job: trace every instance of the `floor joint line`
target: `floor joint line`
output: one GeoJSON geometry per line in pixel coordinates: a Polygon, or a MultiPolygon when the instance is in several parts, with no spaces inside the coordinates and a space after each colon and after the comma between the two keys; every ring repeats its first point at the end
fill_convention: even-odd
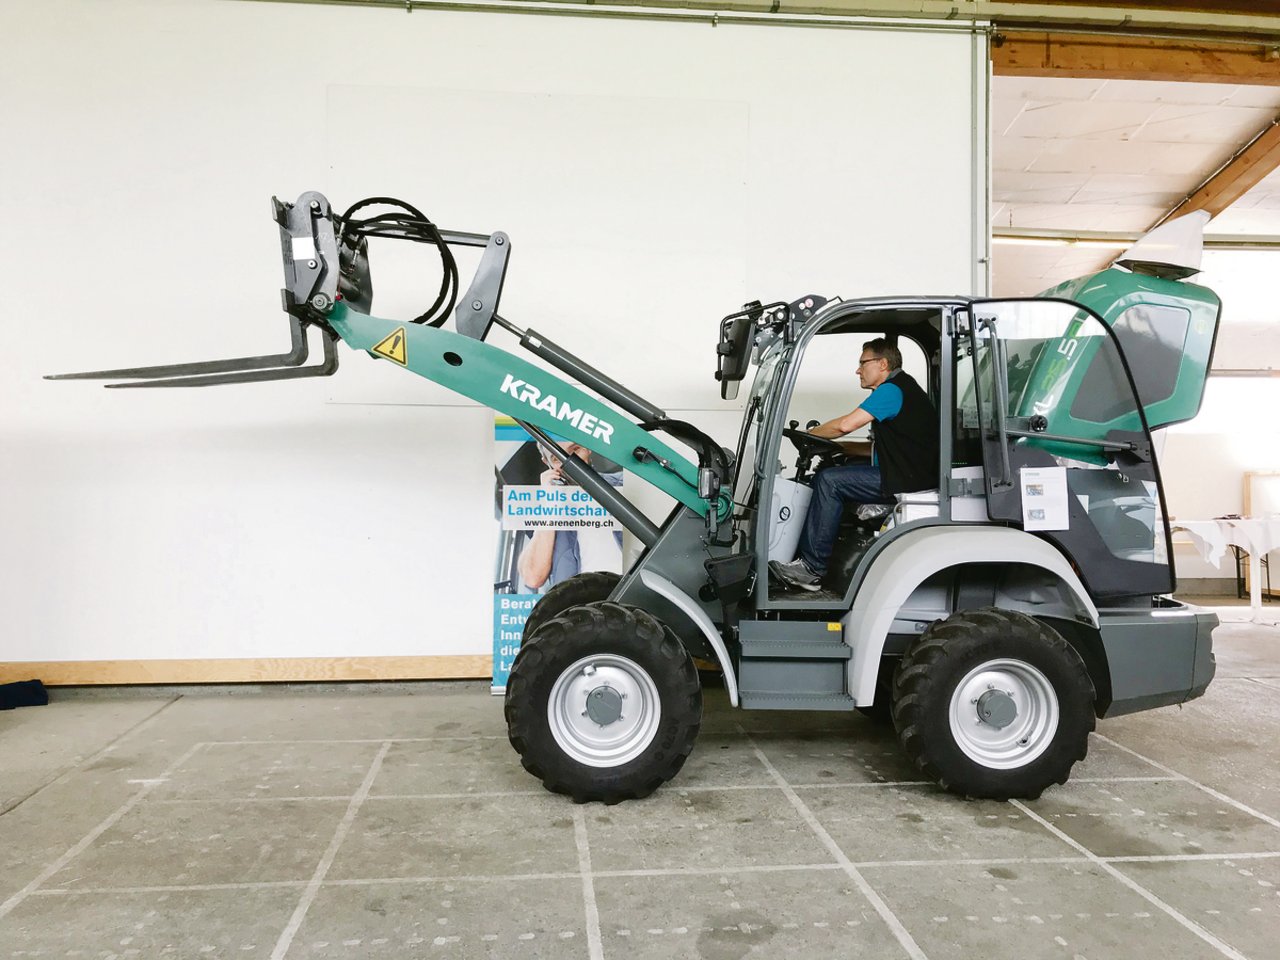
{"type": "Polygon", "coordinates": [[[7,814],[49,787],[58,783],[82,768],[98,760],[111,751],[120,743],[148,724],[160,714],[180,700],[182,696],[176,696],[167,700],[151,713],[114,738],[94,754],[81,760],[77,763],[0,810],[0,816],[7,814]]]}
{"type": "MultiPolygon", "coordinates": [[[[789,785],[794,789],[864,788],[928,787],[933,785],[929,781],[919,780],[911,780],[909,781],[868,781],[834,782],[797,783],[789,785]]],[[[769,787],[776,788],[776,784],[769,787]]]]}
{"type": "Polygon", "coordinates": [[[287,739],[250,739],[226,741],[207,741],[207,746],[214,747],[237,746],[355,744],[383,744],[449,742],[459,742],[504,741],[509,738],[505,735],[468,735],[466,736],[409,737],[345,738],[287,739]]]}
{"type": "Polygon", "coordinates": [[[321,887],[322,883],[351,827],[360,808],[367,796],[389,750],[392,745],[392,741],[383,741],[382,746],[373,761],[360,787],[350,801],[346,812],[304,891],[301,899],[272,951],[271,960],[283,960],[295,936],[321,887]]]}
{"type": "Polygon", "coordinates": [[[28,884],[0,904],[0,919],[7,915],[33,893],[40,889],[44,883],[81,853],[100,836],[114,825],[143,800],[159,781],[168,777],[206,744],[196,742],[182,754],[155,780],[144,783],[134,795],[57,859],[28,884]]]}
{"type": "Polygon", "coordinates": [[[1040,824],[1064,842],[1083,853],[1088,859],[1188,930],[1231,960],[1249,960],[1246,956],[1185,915],[1118,869],[1105,859],[1089,850],[1082,844],[1050,823],[1019,800],[1011,799],[1009,803],[1040,824]]]}
{"type": "Polygon", "coordinates": [[[737,729],[746,739],[756,756],[782,790],[793,807],[844,871],[852,880],[888,927],[895,938],[913,960],[927,960],[927,956],[914,939],[901,921],[870,884],[817,819],[809,808],[793,789],[756,743],[755,739],[740,725],[737,729]]]}
{"type": "Polygon", "coordinates": [[[1070,777],[1070,783],[1099,783],[1103,784],[1111,783],[1163,782],[1180,781],[1186,778],[1176,775],[1158,776],[1109,777],[1070,777]]]}
{"type": "Polygon", "coordinates": [[[300,797],[199,797],[187,798],[183,797],[154,799],[152,803],[158,806],[192,804],[212,805],[217,804],[240,804],[318,802],[350,802],[350,794],[340,795],[306,796],[300,797]]]}
{"type": "Polygon", "coordinates": [[[595,894],[590,851],[585,815],[580,805],[575,805],[573,812],[574,833],[583,893],[586,930],[590,960],[603,960],[603,949],[597,901],[595,894]]]}
{"type": "Polygon", "coordinates": [[[228,890],[239,890],[306,887],[308,880],[283,880],[281,881],[256,881],[217,883],[202,883],[187,885],[175,884],[147,886],[68,888],[62,889],[44,889],[33,892],[32,896],[43,897],[98,895],[201,892],[228,890]]]}
{"type": "Polygon", "coordinates": [[[369,797],[367,801],[401,800],[438,800],[492,798],[546,796],[548,792],[544,789],[533,789],[531,790],[492,791],[457,792],[430,794],[374,794],[369,797]]]}
{"type": "Polygon", "coordinates": [[[528,874],[458,875],[448,874],[392,877],[382,878],[347,878],[323,881],[321,887],[351,887],[396,884],[445,883],[536,882],[559,880],[581,880],[581,871],[559,871],[555,872],[528,874]]]}
{"type": "Polygon", "coordinates": [[[1217,799],[1274,827],[1280,828],[1280,821],[1195,780],[1159,762],[1145,756],[1101,734],[1095,734],[1102,740],[1121,750],[1170,774],[1176,779],[1187,783],[1217,799]]]}
{"type": "MultiPolygon", "coordinates": [[[[850,861],[858,870],[931,868],[1106,863],[1178,863],[1280,859],[1280,851],[1190,854],[1101,856],[1084,854],[1052,857],[984,857],[949,859],[921,859],[850,861]]],[[[703,867],[646,868],[591,871],[591,879],[624,879],[845,871],[845,866],[837,861],[806,864],[761,864],[703,867]]],[[[505,883],[560,881],[580,881],[584,875],[580,870],[518,874],[470,875],[449,874],[369,878],[324,879],[319,885],[323,888],[357,887],[397,884],[505,883]]],[[[198,892],[205,891],[306,888],[310,880],[278,880],[137,886],[40,889],[30,893],[34,897],[68,897],[98,895],[198,892]]]]}
{"type": "Polygon", "coordinates": [[[1207,861],[1226,861],[1252,859],[1280,859],[1280,851],[1275,852],[1241,852],[1189,854],[1147,855],[1130,855],[1098,857],[1105,862],[1112,863],[1169,863],[1207,861]]]}

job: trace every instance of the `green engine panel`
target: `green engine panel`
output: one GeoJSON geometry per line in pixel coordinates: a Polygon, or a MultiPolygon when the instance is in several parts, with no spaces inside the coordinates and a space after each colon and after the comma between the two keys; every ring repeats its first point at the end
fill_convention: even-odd
{"type": "MultiPolygon", "coordinates": [[[[1215,341],[1221,303],[1211,290],[1194,284],[1110,269],[1047,289],[1039,297],[1071,300],[1093,310],[1116,334],[1128,363],[1150,429],[1192,419],[1201,406],[1215,341]]],[[[1111,431],[1138,431],[1142,428],[1134,409],[1110,411],[1098,388],[1119,372],[1111,370],[1110,351],[1100,352],[1101,338],[1082,335],[1074,349],[1046,349],[1030,372],[1020,408],[1008,411],[1015,415],[1032,415],[1037,397],[1045,395],[1051,384],[1061,387],[1060,400],[1049,413],[1048,432],[1074,436],[1103,438],[1111,431]]],[[[1071,340],[1085,325],[1082,321],[1066,332],[1058,347],[1071,340]]]]}

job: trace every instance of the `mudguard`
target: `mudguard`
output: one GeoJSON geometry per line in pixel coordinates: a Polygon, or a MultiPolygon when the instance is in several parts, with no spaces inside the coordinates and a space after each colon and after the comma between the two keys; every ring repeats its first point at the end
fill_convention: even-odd
{"type": "Polygon", "coordinates": [[[934,526],[901,533],[876,559],[843,621],[843,635],[855,652],[849,662],[848,689],[857,706],[870,706],[874,701],[878,667],[894,617],[917,588],[931,576],[949,568],[980,563],[1022,564],[1040,568],[1057,577],[1068,589],[1073,608],[1064,611],[1059,604],[1047,604],[1044,613],[1085,621],[1097,628],[1100,616],[1085,588],[1065,558],[1049,543],[1025,531],[1001,526],[976,526],[968,524],[961,527],[934,526]]]}

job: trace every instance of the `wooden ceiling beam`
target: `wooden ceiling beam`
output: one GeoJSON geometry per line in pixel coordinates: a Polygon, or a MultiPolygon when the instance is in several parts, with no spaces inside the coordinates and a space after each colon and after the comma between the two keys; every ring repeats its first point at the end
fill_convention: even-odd
{"type": "MultiPolygon", "coordinates": [[[[1102,79],[1180,81],[1280,85],[1280,47],[1261,44],[1194,42],[1179,40],[1019,31],[1001,31],[990,46],[994,75],[1102,79]]],[[[1217,216],[1280,166],[1280,117],[1236,152],[1224,165],[1153,225],[1200,209],[1217,216]]]]}
{"type": "Polygon", "coordinates": [[[1163,217],[1160,222],[1198,210],[1206,210],[1214,217],[1226,209],[1258,183],[1280,166],[1280,118],[1276,119],[1208,179],[1163,217]]]}
{"type": "Polygon", "coordinates": [[[1105,36],[1046,32],[999,31],[993,39],[990,55],[995,76],[1071,77],[1075,78],[1182,81],[1280,85],[1280,43],[1272,45],[1105,36]]]}

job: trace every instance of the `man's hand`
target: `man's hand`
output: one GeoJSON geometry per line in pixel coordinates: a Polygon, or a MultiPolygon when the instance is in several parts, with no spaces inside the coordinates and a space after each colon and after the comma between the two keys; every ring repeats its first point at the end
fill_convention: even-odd
{"type": "Polygon", "coordinates": [[[872,454],[872,443],[868,440],[842,440],[838,443],[848,456],[856,458],[869,459],[872,454]]]}

